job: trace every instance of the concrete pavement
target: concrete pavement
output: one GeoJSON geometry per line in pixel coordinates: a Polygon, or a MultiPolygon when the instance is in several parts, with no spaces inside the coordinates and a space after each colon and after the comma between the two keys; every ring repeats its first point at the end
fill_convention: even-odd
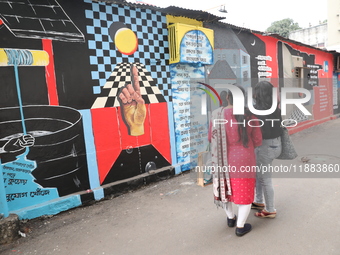
{"type": "MultiPolygon", "coordinates": [[[[253,225],[253,231],[242,237],[236,237],[234,228],[228,228],[225,212],[213,204],[211,186],[202,187],[195,185],[195,173],[187,173],[148,186],[132,192],[87,206],[68,211],[52,217],[33,220],[23,224],[22,230],[28,232],[26,238],[21,238],[10,245],[0,246],[1,255],[18,254],[61,254],[65,255],[102,254],[116,255],[135,254],[141,255],[160,254],[195,254],[252,254],[256,255],[283,254],[340,254],[340,173],[334,178],[315,178],[310,174],[294,177],[288,174],[286,178],[273,178],[278,216],[274,219],[257,219],[253,209],[247,221],[253,225]]],[[[275,161],[275,165],[303,165],[301,157],[309,158],[309,163],[340,164],[340,118],[292,135],[299,157],[292,161],[275,161]]]]}

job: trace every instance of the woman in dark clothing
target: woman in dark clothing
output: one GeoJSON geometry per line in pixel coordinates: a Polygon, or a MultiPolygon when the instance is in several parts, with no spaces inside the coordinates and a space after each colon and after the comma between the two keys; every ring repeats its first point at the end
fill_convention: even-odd
{"type": "MultiPolygon", "coordinates": [[[[266,171],[272,164],[273,160],[279,156],[281,152],[281,135],[282,131],[281,124],[282,119],[280,107],[276,107],[276,110],[272,113],[268,115],[258,115],[257,118],[262,120],[263,126],[261,127],[262,133],[262,145],[255,149],[256,157],[256,162],[259,170],[256,175],[256,191],[255,200],[251,207],[254,209],[259,209],[261,210],[254,215],[261,218],[275,218],[276,214],[276,211],[274,203],[274,191],[272,183],[272,175],[271,171],[266,171]]],[[[261,81],[255,86],[253,95],[255,102],[254,108],[258,110],[267,110],[272,107],[273,99],[273,85],[266,81],[261,81]]]]}

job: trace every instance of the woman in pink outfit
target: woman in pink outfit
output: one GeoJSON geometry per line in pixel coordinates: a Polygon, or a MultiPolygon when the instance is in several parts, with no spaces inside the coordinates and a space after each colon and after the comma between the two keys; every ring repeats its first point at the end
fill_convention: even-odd
{"type": "MultiPolygon", "coordinates": [[[[233,115],[233,95],[229,90],[225,98],[228,102],[228,106],[215,110],[212,115],[212,119],[210,123],[208,139],[211,143],[212,162],[214,167],[213,180],[214,198],[217,205],[222,207],[226,210],[228,225],[230,227],[234,227],[237,221],[236,236],[242,236],[251,231],[251,224],[245,223],[249,214],[254,197],[254,193],[256,172],[256,161],[254,148],[261,145],[262,137],[261,131],[258,120],[246,108],[244,115],[233,115]],[[238,218],[233,212],[232,203],[238,205],[238,218]]],[[[239,87],[244,93],[243,88],[239,87]]]]}

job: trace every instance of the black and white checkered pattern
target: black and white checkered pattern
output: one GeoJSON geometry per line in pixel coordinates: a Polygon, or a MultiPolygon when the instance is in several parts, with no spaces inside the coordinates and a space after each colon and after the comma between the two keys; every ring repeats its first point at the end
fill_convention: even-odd
{"type": "Polygon", "coordinates": [[[290,119],[294,120],[299,123],[300,122],[304,121],[309,120],[308,116],[305,115],[300,109],[295,106],[293,107],[295,107],[293,111],[291,113],[289,117],[284,123],[286,126],[293,125],[296,123],[293,121],[289,121],[290,119]]]}
{"type": "MultiPolygon", "coordinates": [[[[117,107],[121,105],[117,97],[120,89],[127,84],[131,83],[131,69],[132,63],[120,63],[116,67],[113,71],[105,84],[102,88],[101,94],[97,97],[94,103],[91,108],[117,107]]],[[[150,72],[148,72],[143,64],[137,63],[132,64],[137,68],[139,76],[140,91],[143,98],[146,104],[149,104],[163,102],[167,102],[151,76],[150,72]]]]}
{"type": "Polygon", "coordinates": [[[93,88],[93,93],[98,95],[102,93],[103,88],[111,77],[111,73],[119,63],[143,63],[150,72],[158,87],[163,94],[166,101],[172,102],[170,76],[168,58],[169,60],[168,34],[166,20],[166,16],[159,12],[148,9],[144,9],[89,0],[84,0],[88,8],[85,13],[87,20],[87,32],[88,46],[91,53],[90,62],[92,69],[91,73],[93,81],[95,81],[93,88]],[[116,49],[114,42],[110,39],[109,32],[109,26],[114,22],[122,22],[135,33],[138,39],[138,47],[135,53],[129,56],[123,55],[116,49]]]}

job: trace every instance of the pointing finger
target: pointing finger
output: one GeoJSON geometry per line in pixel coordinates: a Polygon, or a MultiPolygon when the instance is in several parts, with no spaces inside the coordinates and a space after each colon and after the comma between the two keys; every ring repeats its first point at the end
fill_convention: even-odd
{"type": "Polygon", "coordinates": [[[139,94],[140,94],[140,87],[139,80],[138,71],[136,67],[137,66],[132,65],[131,70],[131,78],[134,90],[139,94]]]}

